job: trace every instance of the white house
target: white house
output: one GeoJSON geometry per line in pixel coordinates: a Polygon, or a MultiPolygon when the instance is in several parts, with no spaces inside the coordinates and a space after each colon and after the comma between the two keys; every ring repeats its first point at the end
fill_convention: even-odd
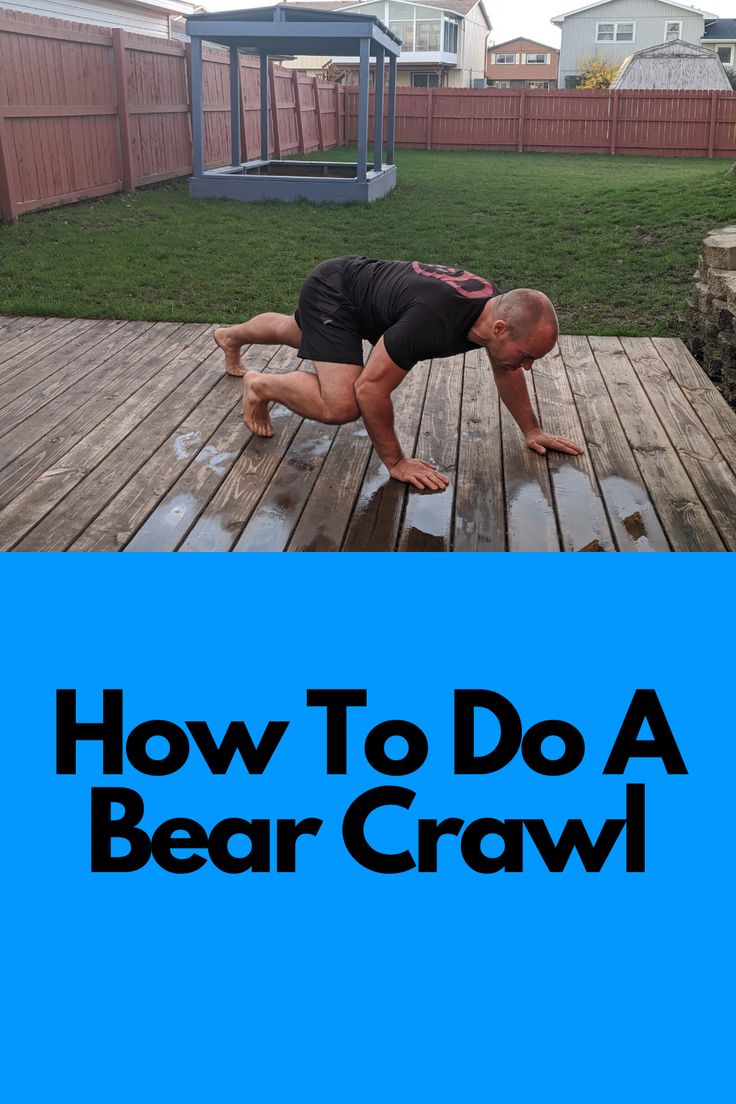
{"type": "Polygon", "coordinates": [[[0,0],[0,8],[108,28],[121,27],[130,32],[156,37],[171,38],[171,22],[178,16],[193,15],[195,4],[186,0],[12,0],[0,0]]]}
{"type": "MultiPolygon", "coordinates": [[[[330,0],[323,2],[306,0],[305,6],[318,9],[339,11],[348,9],[375,16],[402,40],[402,49],[397,68],[397,85],[419,87],[465,87],[484,86],[487,40],[492,27],[483,0],[423,0],[414,4],[401,0],[330,0]]],[[[314,75],[333,76],[339,72],[346,83],[357,83],[358,59],[321,56],[302,56],[281,63],[287,67],[296,68],[314,75]]]]}
{"type": "Polygon", "coordinates": [[[718,19],[714,22],[707,23],[701,44],[715,51],[724,65],[736,69],[736,19],[718,19]]]}
{"type": "Polygon", "coordinates": [[[715,14],[668,0],[599,0],[597,2],[554,17],[550,21],[561,28],[561,37],[559,73],[559,87],[574,87],[583,59],[598,57],[617,67],[632,53],[670,41],[680,39],[693,43],[700,43],[706,29],[706,24],[718,20],[715,14]]]}

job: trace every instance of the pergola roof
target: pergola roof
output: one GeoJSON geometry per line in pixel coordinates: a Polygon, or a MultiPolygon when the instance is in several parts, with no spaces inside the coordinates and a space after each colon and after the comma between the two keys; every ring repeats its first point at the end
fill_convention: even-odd
{"type": "Polygon", "coordinates": [[[368,41],[371,54],[382,48],[389,55],[400,55],[400,40],[377,17],[350,11],[333,12],[286,4],[279,4],[271,7],[197,14],[187,18],[187,35],[228,47],[237,47],[247,53],[268,54],[290,54],[306,53],[351,56],[359,54],[361,41],[368,41]],[[315,48],[304,50],[312,44],[315,48]]]}

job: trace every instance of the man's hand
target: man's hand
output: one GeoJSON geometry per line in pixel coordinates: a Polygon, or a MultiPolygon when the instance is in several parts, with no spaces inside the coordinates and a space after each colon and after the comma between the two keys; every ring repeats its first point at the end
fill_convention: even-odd
{"type": "Polygon", "coordinates": [[[538,427],[528,430],[525,434],[526,445],[532,450],[540,454],[545,454],[548,449],[574,455],[582,454],[584,449],[566,437],[548,434],[538,427]]]}
{"type": "Polygon", "coordinates": [[[388,469],[391,477],[397,481],[410,483],[420,490],[428,489],[432,491],[442,491],[448,486],[449,480],[432,465],[417,459],[404,458],[388,469]]]}

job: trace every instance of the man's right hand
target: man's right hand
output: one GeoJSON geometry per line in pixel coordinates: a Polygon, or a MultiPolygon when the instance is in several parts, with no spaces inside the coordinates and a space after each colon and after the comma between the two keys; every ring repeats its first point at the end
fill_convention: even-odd
{"type": "Polygon", "coordinates": [[[432,465],[417,459],[404,458],[388,469],[391,477],[397,481],[410,483],[420,490],[443,491],[448,485],[450,481],[432,465]]]}

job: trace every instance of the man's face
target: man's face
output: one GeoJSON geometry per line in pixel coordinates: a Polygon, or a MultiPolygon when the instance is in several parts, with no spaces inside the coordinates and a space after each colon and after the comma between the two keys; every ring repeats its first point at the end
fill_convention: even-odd
{"type": "Polygon", "coordinates": [[[513,336],[506,322],[500,319],[494,324],[492,334],[486,345],[494,366],[503,370],[513,371],[519,368],[529,371],[536,360],[547,354],[555,345],[556,335],[551,327],[540,328],[525,336],[513,336]]]}

